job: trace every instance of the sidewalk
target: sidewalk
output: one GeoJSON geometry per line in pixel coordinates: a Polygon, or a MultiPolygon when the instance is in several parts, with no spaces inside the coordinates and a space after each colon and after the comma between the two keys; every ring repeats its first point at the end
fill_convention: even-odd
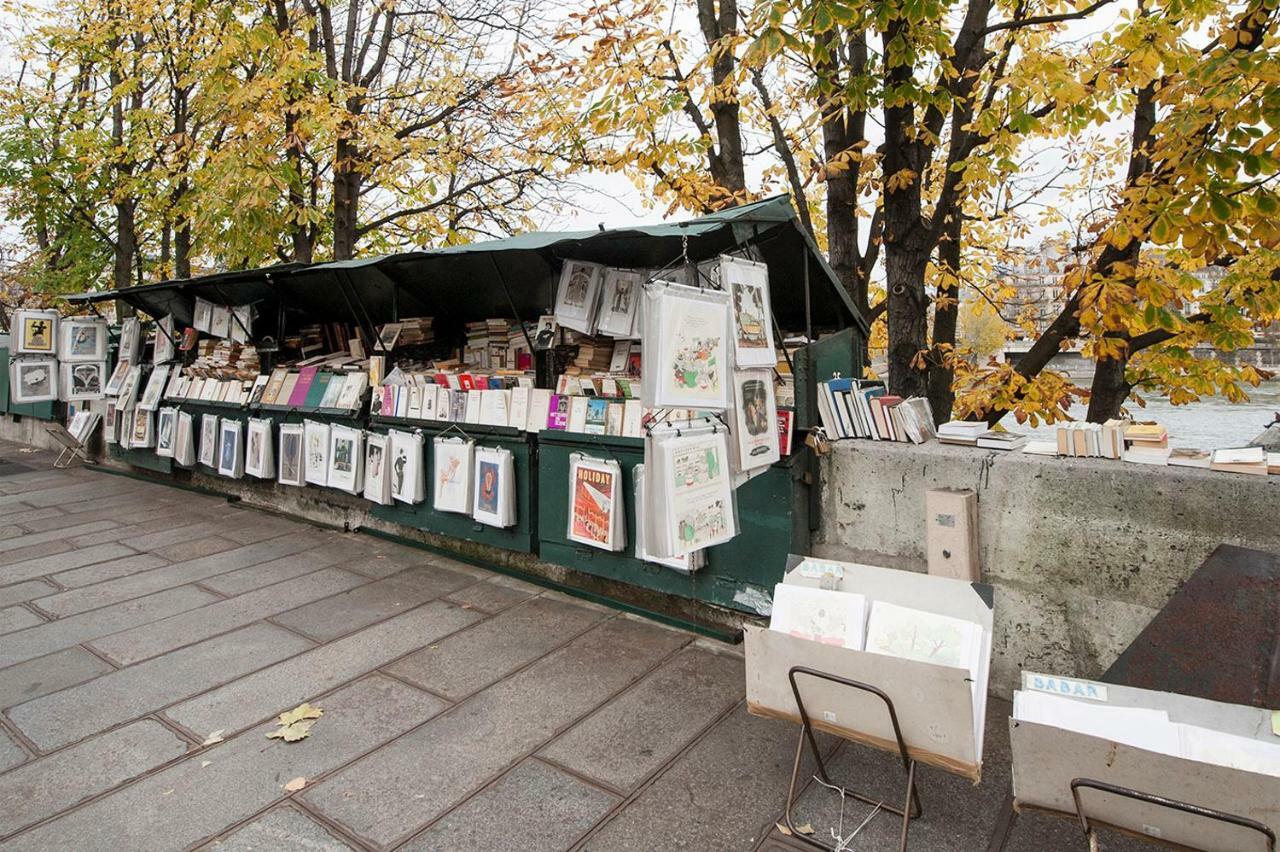
{"type": "MultiPolygon", "coordinates": [[[[419,550],[356,534],[340,534],[168,487],[86,470],[53,471],[50,455],[0,443],[0,846],[6,849],[218,849],[739,850],[792,848],[776,831],[794,753],[797,727],[746,714],[740,650],[419,550]],[[306,701],[325,711],[303,740],[268,739],[277,715],[306,701]]],[[[918,774],[925,815],[912,825],[912,850],[983,850],[1008,782],[1007,701],[991,701],[984,782],[979,787],[924,767],[918,774]]],[[[848,746],[835,754],[834,771],[888,797],[899,797],[902,775],[890,756],[848,746]]],[[[1084,849],[1076,824],[1028,814],[1019,823],[1009,849],[1084,849]]],[[[839,817],[838,799],[812,784],[799,815],[822,833],[839,817]]],[[[880,815],[850,848],[896,849],[895,818],[880,815]]],[[[849,807],[844,825],[857,825],[869,809],[849,807]]]]}

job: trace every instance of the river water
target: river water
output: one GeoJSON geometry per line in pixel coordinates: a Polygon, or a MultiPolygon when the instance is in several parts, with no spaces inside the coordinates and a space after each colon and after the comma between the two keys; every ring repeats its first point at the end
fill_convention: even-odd
{"type": "MultiPolygon", "coordinates": [[[[1170,446],[1209,449],[1243,446],[1253,440],[1280,411],[1280,381],[1271,381],[1249,390],[1250,401],[1233,404],[1222,398],[1208,398],[1194,404],[1174,406],[1163,397],[1149,397],[1145,408],[1130,404],[1127,411],[1134,420],[1153,421],[1163,424],[1169,432],[1170,446]]],[[[1033,429],[1025,425],[1019,425],[1009,416],[1001,424],[1010,431],[1030,433],[1041,439],[1054,438],[1055,426],[1043,426],[1033,429]]],[[[1077,405],[1070,412],[1073,417],[1083,420],[1087,406],[1077,405]]]]}

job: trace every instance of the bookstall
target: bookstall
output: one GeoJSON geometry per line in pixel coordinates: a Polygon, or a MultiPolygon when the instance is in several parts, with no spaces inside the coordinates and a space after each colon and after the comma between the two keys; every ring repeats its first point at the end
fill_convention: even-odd
{"type": "Polygon", "coordinates": [[[363,499],[370,518],[452,542],[467,556],[624,600],[634,588],[646,609],[664,594],[747,612],[762,612],[791,552],[805,552],[816,522],[817,466],[803,435],[818,422],[817,381],[861,373],[868,327],[783,196],[681,222],[614,230],[531,233],[488,242],[341,262],[281,265],[69,297],[87,309],[118,299],[155,323],[150,344],[136,319],[126,320],[105,388],[104,437],[113,461],[217,488],[218,478],[240,479],[230,491],[254,490],[267,505],[280,488],[305,487],[310,504],[338,491],[363,499]],[[697,520],[639,517],[639,488],[681,490],[688,506],[702,505],[697,520]],[[649,351],[695,329],[708,316],[713,330],[676,350],[649,351]],[[654,397],[649,383],[672,375],[686,397],[654,397]],[[696,488],[689,460],[698,460],[701,481],[734,479],[724,492],[696,488]],[[678,452],[705,438],[697,456],[678,452]]]}

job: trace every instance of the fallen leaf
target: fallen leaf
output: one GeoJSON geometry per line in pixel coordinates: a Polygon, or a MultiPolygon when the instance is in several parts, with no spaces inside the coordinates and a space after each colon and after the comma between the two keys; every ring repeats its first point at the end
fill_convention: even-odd
{"type": "Polygon", "coordinates": [[[305,719],[315,719],[323,716],[323,710],[319,708],[314,707],[308,703],[304,703],[291,710],[279,715],[279,722],[281,725],[288,726],[305,719]]]}
{"type": "Polygon", "coordinates": [[[783,836],[792,836],[792,832],[783,822],[778,822],[774,824],[776,828],[783,836]]]}
{"type": "Polygon", "coordinates": [[[307,783],[306,777],[296,777],[285,784],[283,788],[286,791],[291,793],[303,789],[307,783]]]}
{"type": "Polygon", "coordinates": [[[207,746],[219,743],[224,741],[222,729],[210,733],[208,737],[203,741],[202,746],[207,746]]]}
{"type": "Polygon", "coordinates": [[[201,762],[201,768],[203,768],[207,767],[212,764],[212,761],[211,761],[206,760],[201,762]]]}
{"type": "Polygon", "coordinates": [[[796,827],[796,831],[801,834],[808,835],[814,834],[814,830],[809,822],[796,827]]]}
{"type": "Polygon", "coordinates": [[[289,725],[283,725],[275,731],[267,734],[267,738],[277,738],[282,739],[286,742],[296,742],[308,736],[311,728],[315,722],[311,720],[302,720],[289,725]]]}
{"type": "Polygon", "coordinates": [[[164,791],[162,795],[167,796],[173,793],[174,792],[173,788],[168,790],[164,791]]]}

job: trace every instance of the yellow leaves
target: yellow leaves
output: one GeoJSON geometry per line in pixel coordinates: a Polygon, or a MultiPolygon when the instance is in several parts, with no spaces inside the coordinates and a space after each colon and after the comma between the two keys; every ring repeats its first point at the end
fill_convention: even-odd
{"type": "Polygon", "coordinates": [[[886,187],[889,192],[896,192],[904,190],[910,187],[919,176],[917,172],[908,168],[903,168],[888,177],[886,181],[886,187]]]}
{"type": "Polygon", "coordinates": [[[279,729],[266,734],[267,738],[281,739],[286,742],[296,742],[309,736],[310,731],[316,720],[323,716],[323,710],[306,703],[297,707],[278,716],[279,729]]]}

